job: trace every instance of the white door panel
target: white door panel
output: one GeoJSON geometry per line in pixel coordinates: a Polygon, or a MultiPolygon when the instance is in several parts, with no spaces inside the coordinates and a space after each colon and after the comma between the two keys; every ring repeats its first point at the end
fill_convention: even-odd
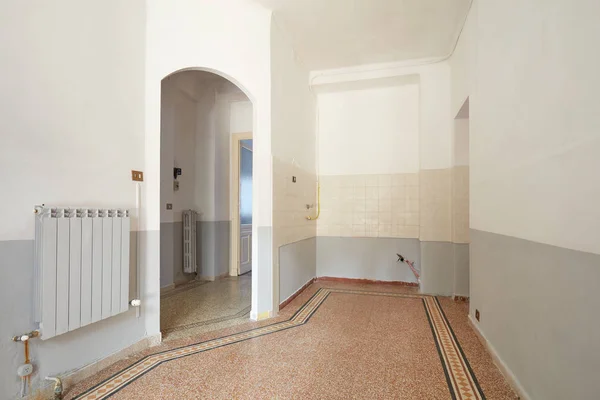
{"type": "Polygon", "coordinates": [[[240,274],[246,273],[250,271],[252,267],[252,227],[251,223],[246,225],[241,225],[240,234],[240,274]]]}

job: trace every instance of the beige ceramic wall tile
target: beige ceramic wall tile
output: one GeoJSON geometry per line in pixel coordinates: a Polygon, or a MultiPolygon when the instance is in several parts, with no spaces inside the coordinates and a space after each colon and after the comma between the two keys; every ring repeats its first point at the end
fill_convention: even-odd
{"type": "Polygon", "coordinates": [[[420,239],[423,241],[452,241],[452,192],[452,174],[450,169],[439,169],[437,170],[422,170],[420,173],[421,192],[419,208],[420,220],[420,239]]]}
{"type": "Polygon", "coordinates": [[[306,205],[316,205],[316,174],[302,169],[296,166],[274,158],[273,163],[273,230],[274,250],[286,244],[312,237],[317,236],[317,221],[310,221],[305,218],[316,213],[316,208],[307,210],[306,205]],[[294,183],[292,177],[297,177],[294,183]]]}
{"type": "Polygon", "coordinates": [[[324,236],[355,236],[378,237],[418,237],[419,224],[418,220],[419,204],[419,197],[418,174],[389,174],[385,175],[320,176],[322,213],[318,223],[318,234],[324,236]]]}
{"type": "Polygon", "coordinates": [[[470,240],[469,235],[469,166],[455,166],[452,171],[452,205],[453,209],[452,218],[453,242],[458,243],[469,243],[470,240]]]}

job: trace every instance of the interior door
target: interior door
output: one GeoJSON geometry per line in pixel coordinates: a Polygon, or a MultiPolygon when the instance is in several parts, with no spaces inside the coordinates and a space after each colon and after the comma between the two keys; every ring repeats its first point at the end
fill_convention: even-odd
{"type": "Polygon", "coordinates": [[[239,266],[240,275],[251,271],[252,265],[252,154],[252,139],[240,141],[240,185],[239,189],[240,197],[240,220],[240,239],[239,244],[240,248],[239,255],[240,255],[239,266]]]}

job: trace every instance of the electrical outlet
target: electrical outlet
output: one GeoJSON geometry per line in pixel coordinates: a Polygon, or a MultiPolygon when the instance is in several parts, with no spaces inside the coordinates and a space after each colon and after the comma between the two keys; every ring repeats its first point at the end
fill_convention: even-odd
{"type": "Polygon", "coordinates": [[[477,321],[480,321],[480,313],[478,309],[476,309],[475,313],[475,317],[477,321]]]}
{"type": "Polygon", "coordinates": [[[166,209],[168,210],[172,210],[173,208],[173,207],[172,203],[167,203],[166,205],[166,209]]]}
{"type": "Polygon", "coordinates": [[[296,183],[296,176],[292,176],[292,182],[295,183],[296,183]]]}
{"type": "Polygon", "coordinates": [[[173,180],[173,189],[174,191],[178,191],[180,187],[180,182],[175,180],[174,182],[173,180]]]}
{"type": "Polygon", "coordinates": [[[135,181],[143,181],[143,172],[141,171],[132,170],[132,180],[135,181]]]}

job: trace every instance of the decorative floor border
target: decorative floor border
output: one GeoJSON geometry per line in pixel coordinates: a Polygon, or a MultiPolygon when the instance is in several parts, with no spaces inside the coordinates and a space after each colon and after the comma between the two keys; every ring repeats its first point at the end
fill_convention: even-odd
{"type": "Polygon", "coordinates": [[[422,299],[424,307],[443,368],[452,400],[486,400],[483,393],[464,353],[449,323],[437,298],[425,295],[367,291],[346,289],[320,288],[313,295],[290,319],[261,327],[194,344],[184,346],[149,355],[143,358],[74,398],[78,400],[91,400],[106,399],[161,364],[173,360],[266,335],[306,324],[331,293],[339,293],[361,295],[384,296],[422,299]]]}

